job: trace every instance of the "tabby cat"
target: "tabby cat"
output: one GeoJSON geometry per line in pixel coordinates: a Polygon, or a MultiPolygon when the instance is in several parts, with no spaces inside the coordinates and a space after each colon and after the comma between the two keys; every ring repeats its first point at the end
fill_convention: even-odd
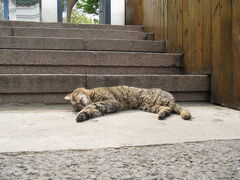
{"type": "Polygon", "coordinates": [[[91,89],[79,88],[76,89],[65,97],[66,100],[69,100],[75,110],[79,112],[76,119],[78,123],[89,119],[102,116],[106,114],[120,111],[125,110],[134,109],[138,109],[158,114],[158,119],[162,120],[166,117],[173,113],[180,114],[183,119],[187,120],[191,119],[191,115],[188,110],[184,109],[179,105],[175,103],[174,97],[169,93],[160,89],[155,88],[151,89],[146,89],[133,87],[123,86],[117,86],[113,87],[103,87],[91,89]]]}

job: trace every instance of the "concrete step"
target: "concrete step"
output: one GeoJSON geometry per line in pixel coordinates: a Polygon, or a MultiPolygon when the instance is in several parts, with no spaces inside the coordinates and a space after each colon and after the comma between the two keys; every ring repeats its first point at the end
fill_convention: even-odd
{"type": "Polygon", "coordinates": [[[119,25],[103,25],[85,24],[80,24],[62,23],[47,23],[31,22],[13,21],[0,21],[0,26],[20,27],[39,27],[62,28],[69,28],[88,29],[103,29],[114,30],[118,30],[137,31],[143,31],[143,27],[140,25],[123,25],[125,26],[119,25]]]}
{"type": "Polygon", "coordinates": [[[147,52],[164,52],[166,48],[166,43],[163,41],[155,41],[133,40],[124,40],[102,39],[90,39],[68,38],[64,38],[42,37],[20,37],[9,36],[5,37],[0,37],[0,49],[25,49],[48,50],[89,50],[112,51],[124,51],[147,52]]]}
{"type": "Polygon", "coordinates": [[[0,49],[0,74],[179,74],[181,70],[181,54],[157,53],[131,52],[99,51],[74,51],[52,50],[18,50],[0,49]]]}
{"type": "Polygon", "coordinates": [[[147,88],[160,88],[173,93],[178,101],[209,101],[210,81],[209,76],[203,75],[83,75],[79,74],[75,75],[57,74],[58,75],[48,74],[41,75],[29,74],[5,74],[0,76],[0,104],[19,103],[66,103],[63,98],[66,94],[79,87],[84,87],[89,88],[109,86],[124,85],[147,88]]]}
{"type": "Polygon", "coordinates": [[[36,37],[59,37],[80,38],[93,38],[114,39],[118,39],[139,40],[153,40],[153,34],[151,33],[147,33],[135,31],[110,30],[106,29],[89,29],[67,28],[51,28],[45,27],[47,28],[37,27],[16,27],[0,26],[0,36],[15,36],[36,37]]]}

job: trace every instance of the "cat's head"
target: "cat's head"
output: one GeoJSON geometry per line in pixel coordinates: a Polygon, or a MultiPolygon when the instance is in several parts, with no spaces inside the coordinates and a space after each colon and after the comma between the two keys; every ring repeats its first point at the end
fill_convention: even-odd
{"type": "Polygon", "coordinates": [[[76,89],[71,93],[64,97],[66,98],[63,99],[70,101],[70,102],[72,105],[75,111],[80,111],[85,107],[91,103],[91,100],[87,92],[88,90],[84,88],[79,88],[77,89],[76,89]]]}

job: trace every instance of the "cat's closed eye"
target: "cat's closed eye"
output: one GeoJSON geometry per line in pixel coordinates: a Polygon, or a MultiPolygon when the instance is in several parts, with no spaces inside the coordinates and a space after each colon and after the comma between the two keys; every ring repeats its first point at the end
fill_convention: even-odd
{"type": "Polygon", "coordinates": [[[83,106],[88,106],[86,105],[90,104],[90,99],[91,98],[87,97],[87,95],[83,93],[79,93],[78,95],[77,93],[76,100],[77,103],[80,107],[80,105],[83,106]]]}

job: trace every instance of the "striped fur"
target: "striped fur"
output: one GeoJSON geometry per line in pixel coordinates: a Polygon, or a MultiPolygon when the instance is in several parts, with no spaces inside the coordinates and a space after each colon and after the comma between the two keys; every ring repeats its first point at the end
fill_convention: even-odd
{"type": "Polygon", "coordinates": [[[77,122],[81,122],[89,119],[105,115],[106,114],[120,111],[125,110],[134,109],[138,109],[158,114],[158,119],[162,120],[163,119],[168,116],[172,113],[176,113],[180,115],[183,119],[187,120],[191,119],[191,115],[188,110],[184,109],[179,105],[175,103],[174,97],[169,93],[160,89],[155,88],[151,89],[146,89],[133,87],[123,86],[117,86],[113,87],[103,87],[91,89],[80,88],[76,89],[65,97],[66,100],[69,100],[75,110],[79,112],[77,116],[77,122]]]}

